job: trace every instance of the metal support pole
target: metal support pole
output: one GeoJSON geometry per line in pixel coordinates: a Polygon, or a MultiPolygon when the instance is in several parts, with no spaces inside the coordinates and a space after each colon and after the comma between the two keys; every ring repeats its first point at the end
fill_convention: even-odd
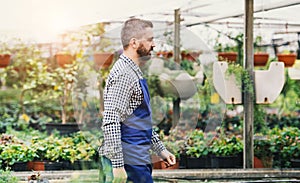
{"type": "MultiPolygon", "coordinates": [[[[177,64],[178,68],[176,69],[180,69],[180,9],[175,9],[174,18],[174,60],[177,64]]],[[[173,101],[173,122],[172,126],[174,127],[178,124],[180,116],[180,98],[179,98],[173,101]]]]}
{"type": "Polygon", "coordinates": [[[174,20],[174,61],[179,64],[180,64],[180,9],[175,9],[174,20]]]}
{"type": "MultiPolygon", "coordinates": [[[[248,91],[245,91],[243,96],[244,102],[243,100],[244,106],[244,123],[243,127],[244,139],[244,153],[243,151],[244,158],[243,167],[246,168],[253,168],[253,157],[254,153],[253,148],[253,132],[254,110],[254,94],[248,91]]],[[[244,29],[245,33],[244,40],[244,67],[248,72],[250,76],[250,78],[253,82],[254,84],[253,59],[253,23],[253,1],[255,0],[245,0],[245,25],[244,29]]]]}

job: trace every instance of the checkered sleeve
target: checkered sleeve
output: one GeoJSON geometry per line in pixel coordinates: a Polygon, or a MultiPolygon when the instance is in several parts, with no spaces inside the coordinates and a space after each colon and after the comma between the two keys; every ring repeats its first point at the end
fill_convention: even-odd
{"type": "Polygon", "coordinates": [[[152,145],[152,149],[155,153],[159,155],[162,151],[166,149],[164,145],[160,139],[159,140],[159,136],[153,129],[152,131],[152,140],[151,138],[152,145]]]}
{"type": "Polygon", "coordinates": [[[124,166],[124,162],[123,157],[121,139],[121,124],[120,124],[126,113],[126,110],[128,107],[132,90],[132,80],[128,74],[121,74],[109,80],[106,89],[104,97],[104,106],[103,123],[102,127],[104,139],[104,155],[110,159],[114,168],[120,167],[124,166]]]}

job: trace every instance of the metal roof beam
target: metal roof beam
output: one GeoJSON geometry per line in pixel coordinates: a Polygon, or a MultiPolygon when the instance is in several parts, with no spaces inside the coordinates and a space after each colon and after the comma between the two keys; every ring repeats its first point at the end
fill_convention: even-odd
{"type": "MultiPolygon", "coordinates": [[[[283,8],[298,5],[300,5],[300,0],[291,0],[287,1],[282,1],[278,3],[274,4],[267,4],[262,7],[263,6],[256,7],[254,11],[254,13],[256,13],[264,11],[269,11],[271,10],[283,8]]],[[[190,24],[186,24],[186,27],[189,27],[202,24],[205,24],[228,18],[232,18],[237,17],[244,16],[244,12],[242,11],[236,13],[223,16],[216,17],[212,17],[212,18],[195,23],[190,24]]]]}

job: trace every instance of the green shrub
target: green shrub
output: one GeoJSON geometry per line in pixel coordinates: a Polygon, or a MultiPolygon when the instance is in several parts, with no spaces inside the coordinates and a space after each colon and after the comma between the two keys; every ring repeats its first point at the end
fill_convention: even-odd
{"type": "Polygon", "coordinates": [[[18,182],[18,178],[12,175],[10,171],[8,171],[0,170],[0,183],[16,183],[18,182]]]}
{"type": "Polygon", "coordinates": [[[214,139],[210,147],[213,155],[222,156],[227,156],[236,155],[242,152],[243,150],[243,144],[241,138],[237,137],[238,136],[233,135],[229,137],[222,134],[218,138],[214,138],[214,139]]]}
{"type": "Polygon", "coordinates": [[[207,141],[211,138],[207,138],[206,134],[201,130],[195,130],[189,134],[189,138],[187,144],[186,150],[186,154],[191,157],[197,157],[206,156],[211,153],[211,148],[210,150],[209,143],[211,142],[207,141]]]}

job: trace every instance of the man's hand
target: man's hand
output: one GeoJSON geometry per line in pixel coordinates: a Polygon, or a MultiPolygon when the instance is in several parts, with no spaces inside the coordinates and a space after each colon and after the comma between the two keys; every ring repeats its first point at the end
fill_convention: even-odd
{"type": "Polygon", "coordinates": [[[168,166],[172,166],[176,164],[176,159],[174,155],[167,150],[163,150],[160,154],[160,155],[163,160],[168,161],[166,162],[170,165],[168,166]]]}
{"type": "Polygon", "coordinates": [[[113,183],[126,183],[127,179],[127,174],[124,167],[119,167],[121,168],[113,168],[113,177],[114,175],[113,183]]]}

